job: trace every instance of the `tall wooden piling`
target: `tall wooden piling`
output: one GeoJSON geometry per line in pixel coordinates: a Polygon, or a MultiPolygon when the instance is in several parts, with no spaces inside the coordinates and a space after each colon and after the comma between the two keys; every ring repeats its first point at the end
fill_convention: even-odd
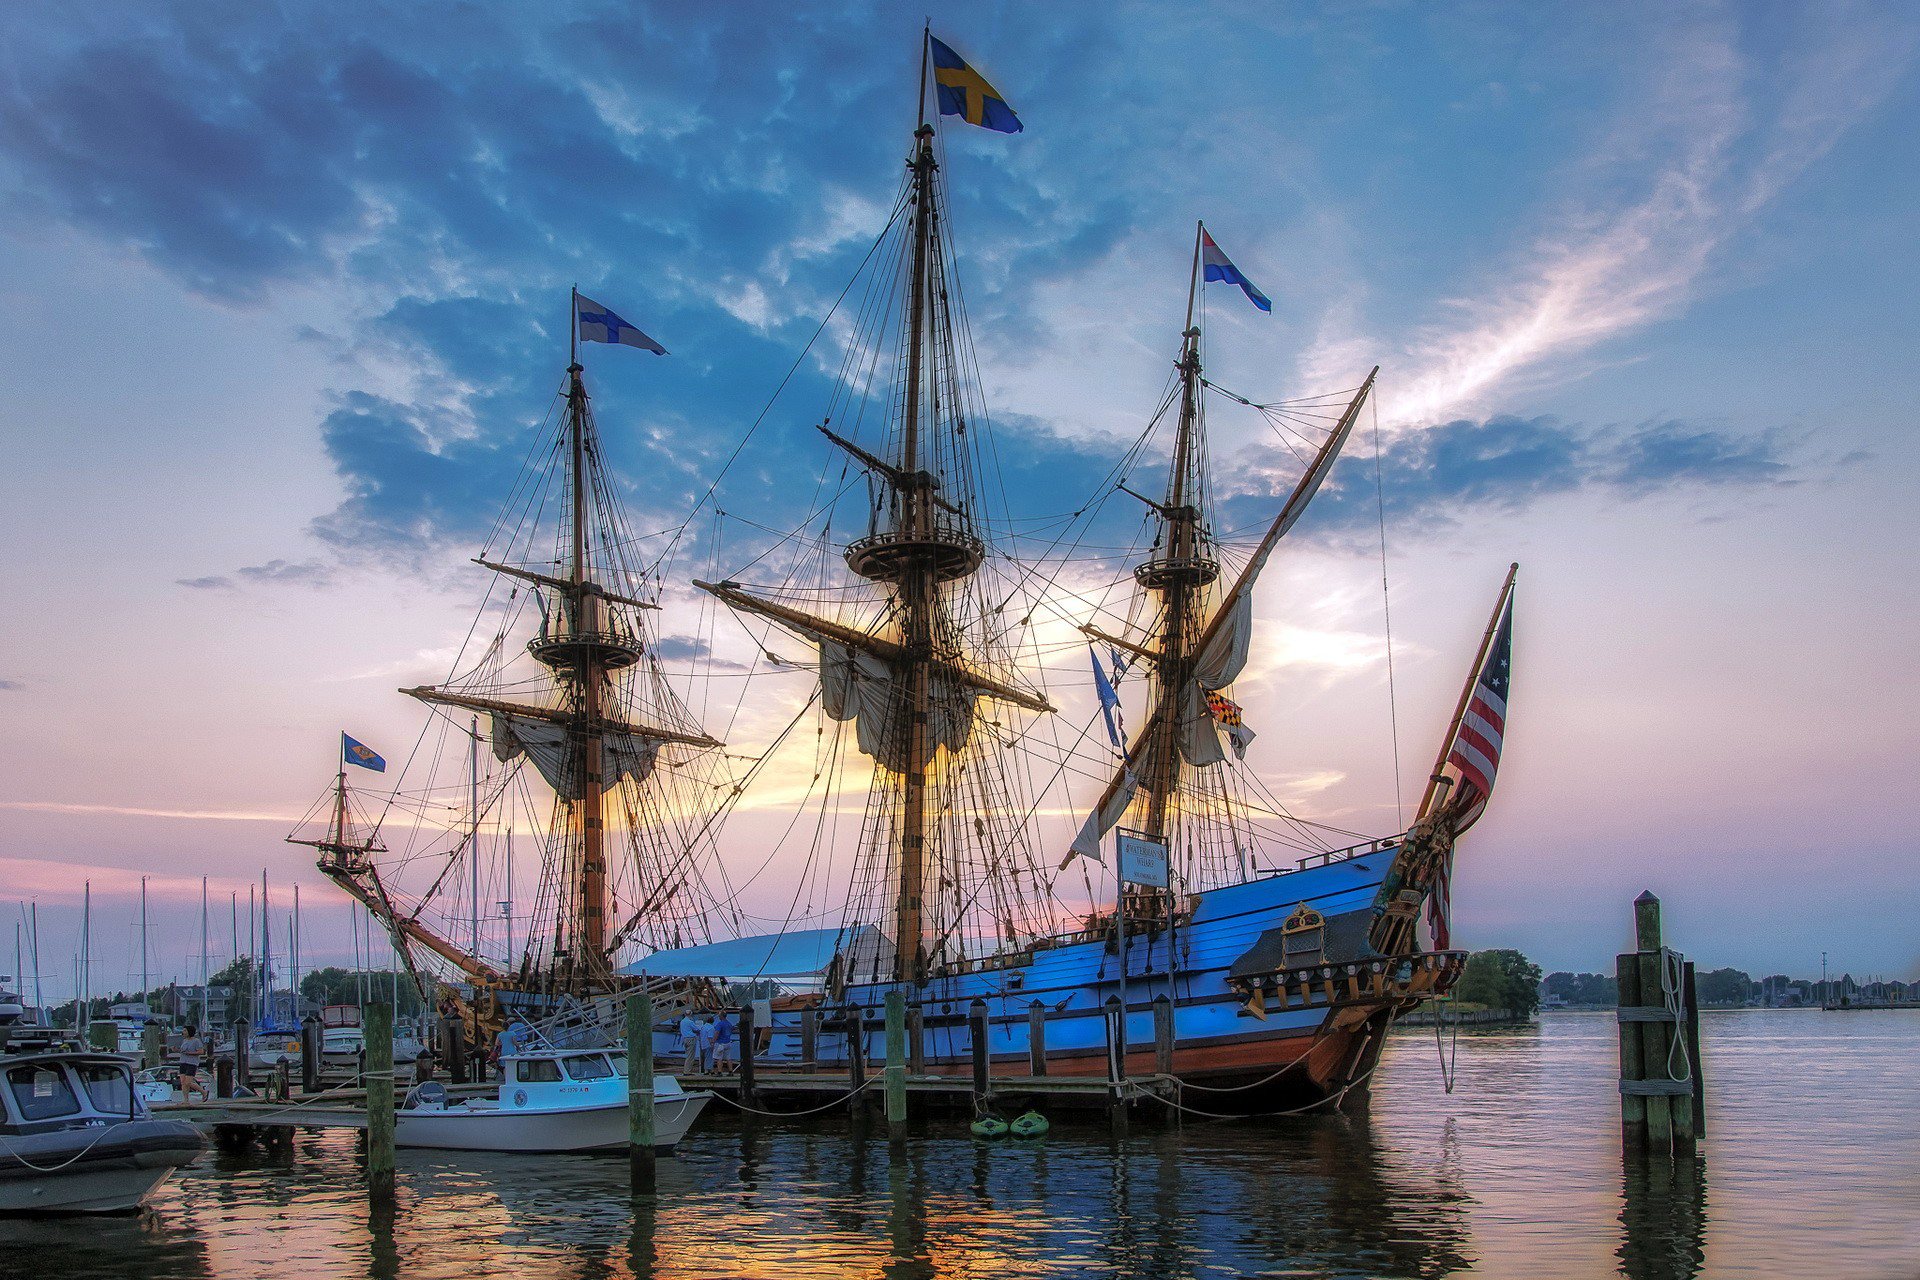
{"type": "Polygon", "coordinates": [[[455,1017],[442,1018],[440,1025],[443,1063],[450,1083],[465,1084],[470,1082],[468,1072],[468,1049],[465,1024],[462,1019],[455,1017]]]}
{"type": "Polygon", "coordinates": [[[1116,1124],[1125,1124],[1124,1092],[1126,1077],[1127,1028],[1125,1007],[1118,996],[1108,996],[1103,1007],[1107,1046],[1107,1060],[1109,1093],[1108,1104],[1110,1116],[1116,1124]]]}
{"type": "Polygon", "coordinates": [[[233,1089],[251,1089],[250,1050],[250,1021],[244,1017],[234,1021],[231,1028],[234,1040],[233,1053],[233,1089]]]}
{"type": "Polygon", "coordinates": [[[987,1005],[983,999],[975,998],[969,1003],[967,1016],[972,1068],[972,1103],[976,1115],[985,1114],[990,1100],[990,1031],[987,1005]]]}
{"type": "Polygon", "coordinates": [[[844,1007],[849,1076],[849,1088],[852,1094],[858,1095],[866,1086],[866,1035],[864,1023],[864,1012],[860,1006],[850,1005],[844,1007]]]}
{"type": "Polygon", "coordinates": [[[656,1153],[653,1033],[654,1013],[650,994],[642,990],[627,997],[625,1014],[628,1072],[629,1149],[631,1176],[638,1182],[648,1182],[655,1173],[656,1153]]]}
{"type": "Polygon", "coordinates": [[[324,1030],[318,1018],[309,1015],[301,1023],[302,1092],[309,1094],[319,1093],[324,1050],[324,1030]]]}
{"type": "Polygon", "coordinates": [[[394,1200],[395,1140],[395,1089],[393,1055],[393,1006],[383,1002],[372,1002],[364,1008],[363,1030],[366,1049],[367,1170],[369,1198],[377,1204],[389,1204],[394,1200]]]}
{"type": "Polygon", "coordinates": [[[1636,951],[1618,956],[1620,1049],[1623,1146],[1629,1153],[1643,1150],[1655,1155],[1692,1155],[1703,1113],[1697,1045],[1697,1007],[1690,978],[1691,965],[1678,953],[1663,945],[1660,900],[1645,892],[1634,902],[1636,951]]]}
{"type": "Polygon", "coordinates": [[[904,990],[894,989],[885,995],[885,1038],[886,1060],[884,1071],[885,1105],[890,1137],[903,1137],[906,1118],[907,1073],[906,1056],[906,998],[904,990]]]}
{"type": "Polygon", "coordinates": [[[738,1032],[739,1046],[739,1100],[747,1106],[755,1105],[757,1067],[758,1036],[757,1023],[753,1002],[749,1001],[741,1010],[738,1032]]]}
{"type": "Polygon", "coordinates": [[[1046,1006],[1037,999],[1031,1002],[1028,1009],[1029,1063],[1030,1074],[1036,1077],[1044,1077],[1047,1073],[1045,1038],[1046,1006]]]}
{"type": "Polygon", "coordinates": [[[1167,994],[1163,993],[1155,996],[1152,1002],[1156,1073],[1162,1076],[1172,1076],[1175,1036],[1173,1003],[1167,994]]]}
{"type": "Polygon", "coordinates": [[[802,1070],[810,1071],[815,1069],[818,1061],[818,1039],[820,1014],[818,1009],[810,1007],[801,1012],[800,1050],[802,1070]]]}

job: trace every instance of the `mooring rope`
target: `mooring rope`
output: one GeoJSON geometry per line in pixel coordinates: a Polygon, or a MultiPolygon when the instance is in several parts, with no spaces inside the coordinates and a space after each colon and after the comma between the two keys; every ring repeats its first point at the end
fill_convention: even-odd
{"type": "Polygon", "coordinates": [[[744,1112],[771,1117],[787,1117],[811,1115],[839,1106],[878,1083],[876,1080],[869,1080],[819,1107],[794,1111],[769,1111],[747,1105],[743,1102],[719,1093],[712,1094],[718,1099],[744,1112]]]}

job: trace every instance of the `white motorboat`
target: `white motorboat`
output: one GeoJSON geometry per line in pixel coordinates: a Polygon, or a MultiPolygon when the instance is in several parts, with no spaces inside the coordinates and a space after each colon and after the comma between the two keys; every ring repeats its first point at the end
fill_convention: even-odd
{"type": "MultiPolygon", "coordinates": [[[[629,1134],[627,1061],[618,1049],[531,1049],[503,1058],[504,1078],[496,1097],[452,1100],[438,1082],[415,1086],[396,1115],[395,1141],[401,1147],[510,1152],[573,1152],[625,1147],[629,1134]]],[[[656,1150],[671,1151],[691,1127],[713,1095],[707,1091],[685,1092],[672,1076],[654,1076],[654,1125],[656,1150]]]]}
{"type": "Polygon", "coordinates": [[[178,1166],[191,1163],[204,1149],[204,1140],[190,1123],[153,1118],[134,1082],[133,1064],[126,1057],[90,1052],[57,1051],[0,1058],[0,1213],[120,1213],[136,1211],[146,1196],[178,1166]]]}

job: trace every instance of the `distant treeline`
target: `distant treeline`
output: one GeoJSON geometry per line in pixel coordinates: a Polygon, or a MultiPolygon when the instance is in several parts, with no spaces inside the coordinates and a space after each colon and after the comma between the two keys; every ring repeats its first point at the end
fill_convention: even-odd
{"type": "MultiPolygon", "coordinates": [[[[1772,975],[1757,981],[1744,971],[1732,968],[1699,972],[1696,979],[1700,1005],[1738,1006],[1776,998],[1797,984],[1785,975],[1772,975]]],[[[1614,1006],[1618,1001],[1617,979],[1611,974],[1554,972],[1544,979],[1544,994],[1570,1005],[1614,1006]]],[[[1802,982],[1797,985],[1819,988],[1819,984],[1802,982]]]]}

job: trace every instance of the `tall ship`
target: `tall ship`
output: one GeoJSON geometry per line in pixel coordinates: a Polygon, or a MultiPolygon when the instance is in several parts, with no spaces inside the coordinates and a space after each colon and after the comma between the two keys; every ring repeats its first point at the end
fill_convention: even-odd
{"type": "MultiPolygon", "coordinates": [[[[1113,742],[1099,794],[1073,837],[1049,849],[1039,814],[1051,774],[1086,768],[1087,754],[1056,729],[1056,702],[1041,685],[1037,617],[1066,560],[1032,556],[997,503],[996,450],[971,344],[945,188],[941,116],[1012,134],[1021,124],[985,78],[929,33],[923,51],[919,114],[895,212],[868,258],[870,273],[819,431],[829,489],[837,460],[855,518],[830,496],[815,504],[815,523],[783,535],[785,571],[760,547],[748,572],[695,584],[727,605],[769,654],[778,635],[811,650],[814,688],[806,708],[822,720],[808,800],[819,811],[793,911],[778,933],[743,946],[673,949],[641,958],[634,972],[747,978],[809,974],[817,989],[775,1004],[762,1061],[832,1071],[878,1054],[887,995],[903,991],[912,1012],[913,1069],[936,1074],[971,1071],[976,1020],[983,1016],[991,1071],[1005,1075],[1160,1076],[1198,1110],[1242,1114],[1363,1097],[1394,1017],[1452,988],[1466,957],[1449,945],[1445,903],[1455,841],[1481,813],[1497,766],[1510,646],[1510,572],[1417,816],[1408,829],[1335,847],[1319,833],[1306,857],[1275,858],[1274,827],[1304,830],[1238,761],[1250,739],[1231,688],[1258,645],[1252,603],[1262,572],[1331,472],[1373,388],[1373,372],[1351,390],[1278,407],[1314,439],[1296,483],[1251,549],[1217,540],[1205,434],[1204,286],[1222,281],[1267,304],[1200,226],[1196,233],[1176,362],[1160,411],[1130,458],[1171,429],[1164,484],[1156,496],[1115,488],[1144,504],[1151,540],[1127,577],[1128,604],[1080,619],[1113,742]],[[1138,731],[1119,732],[1120,684],[1145,695],[1138,731]],[[834,841],[843,807],[861,813],[850,863],[834,841]],[[1076,864],[1093,899],[1072,908],[1076,864]]],[[[1055,546],[1086,533],[1070,520],[1055,546]]]]}
{"type": "Polygon", "coordinates": [[[423,997],[477,1033],[517,1017],[535,1020],[595,1007],[594,1000],[634,985],[617,974],[621,950],[652,950],[705,940],[715,903],[703,877],[723,800],[732,793],[719,740],[702,730],[658,652],[648,619],[658,608],[646,536],[634,531],[610,467],[580,360],[580,339],[666,353],[652,338],[575,290],[570,313],[569,360],[551,409],[527,449],[526,462],[475,563],[492,579],[445,680],[399,690],[432,711],[390,791],[371,802],[349,787],[351,765],[386,772],[386,758],[345,735],[333,787],[288,840],[317,849],[319,868],[382,926],[423,997]],[[536,861],[538,875],[514,884],[515,864],[536,861]]]}

